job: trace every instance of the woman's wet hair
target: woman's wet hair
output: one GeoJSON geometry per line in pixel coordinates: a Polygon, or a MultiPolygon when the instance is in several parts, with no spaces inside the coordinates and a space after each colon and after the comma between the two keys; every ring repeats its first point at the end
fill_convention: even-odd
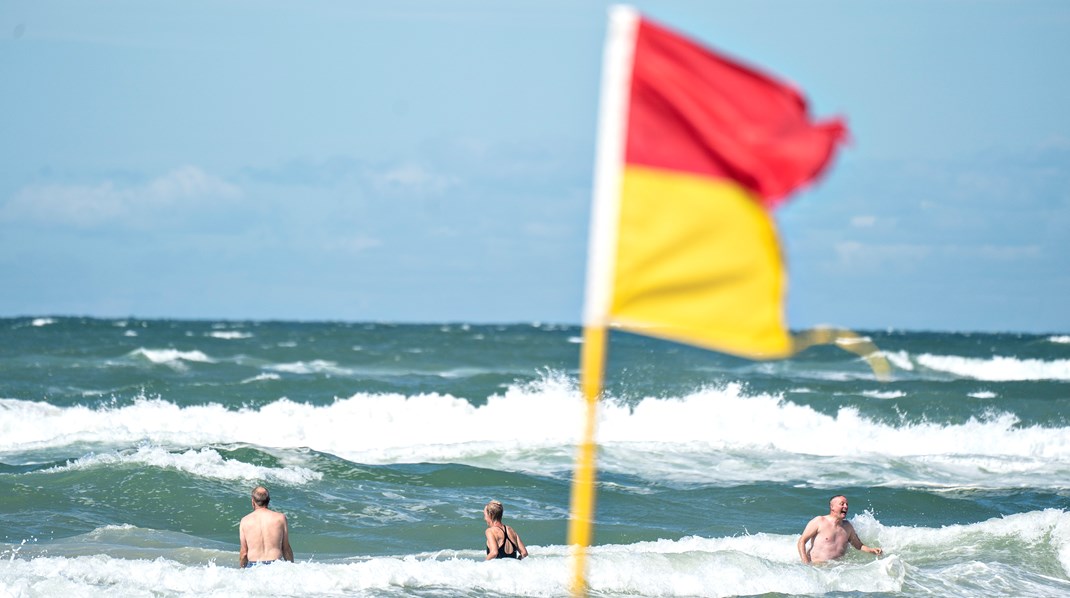
{"type": "Polygon", "coordinates": [[[493,521],[500,521],[504,513],[504,508],[501,502],[492,499],[485,507],[485,511],[493,521]]]}

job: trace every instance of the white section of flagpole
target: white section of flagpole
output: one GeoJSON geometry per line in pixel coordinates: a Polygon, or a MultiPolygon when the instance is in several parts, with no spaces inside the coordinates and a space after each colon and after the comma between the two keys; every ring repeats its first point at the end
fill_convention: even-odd
{"type": "Polygon", "coordinates": [[[591,216],[589,229],[588,260],[583,321],[584,325],[606,325],[613,289],[613,273],[615,266],[620,194],[625,148],[630,83],[639,15],[633,7],[617,5],[610,8],[607,34],[604,49],[591,216]]]}
{"type": "Polygon", "coordinates": [[[587,549],[593,538],[597,446],[595,440],[598,401],[601,394],[608,340],[607,325],[613,288],[620,195],[626,135],[629,89],[639,15],[632,7],[615,6],[611,8],[603,58],[603,68],[588,258],[588,265],[584,312],[584,344],[581,356],[581,387],[586,405],[583,437],[578,447],[572,487],[568,541],[572,551],[573,578],[570,591],[576,596],[587,596],[587,549]]]}

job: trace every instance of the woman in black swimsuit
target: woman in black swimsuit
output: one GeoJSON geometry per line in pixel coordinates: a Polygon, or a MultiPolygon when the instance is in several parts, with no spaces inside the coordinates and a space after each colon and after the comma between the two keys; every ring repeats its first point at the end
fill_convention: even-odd
{"type": "Polygon", "coordinates": [[[502,503],[493,500],[484,507],[484,517],[487,527],[485,534],[487,555],[485,560],[491,560],[499,558],[509,558],[522,559],[527,557],[528,553],[526,548],[516,531],[511,527],[505,525],[501,522],[504,511],[502,503]]]}

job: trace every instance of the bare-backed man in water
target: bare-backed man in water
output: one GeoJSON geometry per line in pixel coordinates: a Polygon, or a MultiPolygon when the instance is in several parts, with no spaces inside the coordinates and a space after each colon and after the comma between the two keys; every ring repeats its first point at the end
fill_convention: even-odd
{"type": "Polygon", "coordinates": [[[882,555],[882,549],[865,546],[860,540],[851,523],[846,520],[848,509],[848,502],[845,496],[839,495],[830,498],[830,511],[828,515],[818,516],[812,519],[805,528],[797,543],[800,558],[806,563],[816,563],[841,558],[845,553],[849,544],[862,551],[878,555],[882,555]]]}
{"type": "Polygon", "coordinates": [[[273,562],[282,559],[293,562],[294,558],[288,535],[288,526],[286,516],[268,508],[270,497],[268,490],[258,485],[251,494],[253,511],[242,519],[239,526],[240,546],[239,563],[242,568],[273,562]]]}

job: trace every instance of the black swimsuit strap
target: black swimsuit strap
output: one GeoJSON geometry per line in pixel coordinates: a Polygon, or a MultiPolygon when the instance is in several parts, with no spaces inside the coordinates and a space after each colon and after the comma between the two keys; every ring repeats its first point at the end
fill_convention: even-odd
{"type": "Polygon", "coordinates": [[[516,544],[510,540],[508,532],[508,527],[502,522],[502,529],[504,538],[499,550],[499,557],[515,557],[517,550],[516,544]],[[510,552],[505,552],[506,544],[513,544],[513,550],[510,552]]]}

